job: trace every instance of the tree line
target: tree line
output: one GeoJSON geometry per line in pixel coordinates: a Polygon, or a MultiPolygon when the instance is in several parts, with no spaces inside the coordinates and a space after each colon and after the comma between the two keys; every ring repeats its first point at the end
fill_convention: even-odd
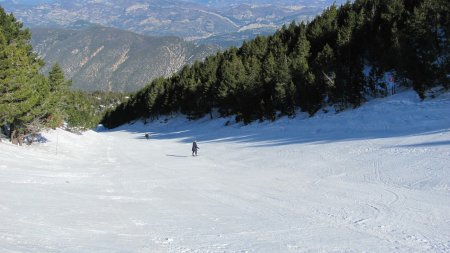
{"type": "Polygon", "coordinates": [[[312,115],[324,106],[332,104],[341,109],[358,106],[369,98],[387,94],[387,85],[383,78],[386,72],[392,73],[396,83],[414,88],[422,99],[426,89],[438,85],[449,88],[450,60],[449,46],[450,28],[450,2],[446,0],[357,0],[340,6],[333,5],[310,22],[284,26],[271,36],[265,37],[260,36],[246,42],[239,48],[234,47],[206,58],[184,68],[169,78],[157,78],[141,90],[132,95],[130,99],[105,114],[102,123],[107,127],[112,128],[139,118],[157,118],[162,115],[180,112],[193,119],[209,115],[213,118],[213,111],[218,111],[221,116],[235,115],[237,122],[241,121],[247,123],[257,120],[274,120],[281,115],[294,116],[298,108],[312,115]]]}
{"type": "Polygon", "coordinates": [[[30,42],[31,34],[12,14],[7,14],[0,6],[0,135],[6,135],[14,143],[21,143],[26,136],[35,134],[45,128],[54,128],[67,123],[68,128],[81,130],[95,127],[103,116],[105,109],[101,107],[100,102],[108,104],[116,103],[125,95],[110,93],[89,93],[70,90],[70,80],[66,80],[62,68],[57,64],[53,65],[48,75],[42,75],[41,70],[45,63],[33,52],[30,42]]]}

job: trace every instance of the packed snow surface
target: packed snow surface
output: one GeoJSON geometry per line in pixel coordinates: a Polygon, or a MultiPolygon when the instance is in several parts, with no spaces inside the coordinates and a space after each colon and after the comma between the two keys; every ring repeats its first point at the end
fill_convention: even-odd
{"type": "Polygon", "coordinates": [[[189,121],[179,117],[166,121],[162,118],[146,125],[140,122],[112,130],[91,131],[78,135],[58,130],[44,133],[49,142],[20,147],[0,142],[0,252],[450,252],[450,93],[421,102],[414,92],[407,91],[387,98],[372,100],[359,108],[335,114],[321,112],[310,119],[301,115],[294,119],[283,118],[274,122],[255,123],[245,126],[236,123],[225,126],[227,119],[189,121]],[[198,157],[191,157],[191,144],[195,138],[200,148],[198,157]],[[144,133],[150,133],[150,140],[144,138],[144,133]]]}

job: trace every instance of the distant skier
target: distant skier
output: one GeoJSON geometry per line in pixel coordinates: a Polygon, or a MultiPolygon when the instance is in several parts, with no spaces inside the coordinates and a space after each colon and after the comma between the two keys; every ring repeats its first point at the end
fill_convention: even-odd
{"type": "Polygon", "coordinates": [[[146,139],[149,139],[150,137],[149,133],[146,133],[145,136],[146,139]]]}
{"type": "Polygon", "coordinates": [[[199,148],[197,145],[196,141],[194,141],[192,145],[192,156],[195,156],[193,155],[197,156],[197,151],[199,148]]]}

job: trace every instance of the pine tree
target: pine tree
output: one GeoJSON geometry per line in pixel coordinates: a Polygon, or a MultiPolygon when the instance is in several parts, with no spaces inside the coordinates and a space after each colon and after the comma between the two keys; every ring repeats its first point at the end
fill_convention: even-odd
{"type": "Polygon", "coordinates": [[[209,113],[210,119],[214,118],[212,112],[214,107],[215,107],[218,95],[217,92],[218,88],[217,81],[217,72],[218,68],[219,56],[215,55],[217,56],[207,57],[201,67],[202,71],[199,73],[201,82],[203,86],[202,89],[203,94],[200,95],[203,99],[203,104],[206,113],[209,113]]]}
{"type": "Polygon", "coordinates": [[[275,108],[281,111],[282,114],[289,115],[294,115],[294,107],[290,102],[295,95],[295,91],[290,85],[292,81],[291,74],[290,76],[289,60],[286,54],[280,56],[276,58],[277,66],[275,74],[275,87],[274,100],[275,108]]]}
{"type": "Polygon", "coordinates": [[[49,93],[47,105],[48,109],[48,117],[49,121],[48,123],[50,127],[56,127],[61,125],[65,119],[67,121],[68,116],[66,112],[69,106],[67,97],[69,93],[69,87],[71,84],[71,82],[66,80],[62,69],[58,64],[54,64],[51,69],[49,73],[48,81],[49,85],[49,93]]]}
{"type": "MultiPolygon", "coordinates": [[[[66,120],[70,128],[74,130],[83,130],[92,128],[96,126],[100,120],[103,115],[97,113],[92,103],[91,99],[97,99],[97,95],[91,98],[84,92],[80,91],[72,91],[66,94],[65,100],[69,105],[65,110],[66,120]]],[[[121,115],[118,112],[117,115],[121,115]]]]}
{"type": "Polygon", "coordinates": [[[295,85],[292,90],[295,90],[295,95],[294,100],[303,110],[312,114],[318,109],[316,109],[321,102],[322,99],[319,90],[315,87],[314,82],[314,76],[310,68],[308,61],[310,57],[310,50],[311,46],[306,36],[306,27],[303,22],[299,27],[298,39],[296,44],[293,50],[291,68],[293,85],[295,85]]]}
{"type": "Polygon", "coordinates": [[[419,94],[421,98],[424,98],[424,92],[426,88],[439,84],[448,85],[449,81],[447,77],[450,58],[450,47],[448,42],[450,38],[450,32],[449,21],[444,19],[449,16],[448,12],[450,8],[448,1],[429,0],[425,0],[414,8],[406,25],[406,32],[404,37],[403,54],[405,59],[404,64],[407,74],[412,80],[414,88],[419,94]]]}
{"type": "Polygon", "coordinates": [[[237,50],[231,49],[225,57],[220,66],[218,76],[218,96],[220,109],[222,115],[238,114],[242,114],[242,109],[244,105],[244,101],[241,95],[241,93],[246,76],[245,69],[241,59],[237,54],[237,50]]]}
{"type": "Polygon", "coordinates": [[[315,99],[308,105],[308,112],[311,114],[316,112],[319,108],[322,101],[322,93],[326,100],[323,102],[330,103],[334,103],[338,100],[334,97],[336,86],[336,60],[335,51],[327,43],[323,48],[312,61],[311,65],[311,69],[313,73],[314,78],[313,84],[307,92],[306,95],[312,96],[315,99]]]}
{"type": "Polygon", "coordinates": [[[271,120],[275,120],[275,103],[274,98],[276,91],[275,89],[276,85],[276,72],[277,66],[275,58],[273,54],[270,51],[263,64],[262,71],[263,90],[261,104],[261,110],[263,113],[265,118],[271,120]]]}
{"type": "Polygon", "coordinates": [[[11,14],[5,14],[4,10],[0,7],[0,126],[11,125],[10,137],[17,138],[19,135],[24,133],[26,125],[35,119],[43,116],[42,107],[42,101],[46,94],[46,87],[44,79],[37,73],[42,66],[42,61],[38,60],[32,51],[29,43],[30,35],[29,31],[22,29],[22,24],[15,19],[11,14]]]}
{"type": "Polygon", "coordinates": [[[263,114],[259,105],[261,100],[262,85],[261,76],[261,71],[262,65],[256,55],[252,54],[245,58],[243,63],[245,69],[246,77],[243,84],[243,90],[241,95],[246,102],[242,110],[243,122],[247,124],[254,120],[263,118],[263,114]]]}

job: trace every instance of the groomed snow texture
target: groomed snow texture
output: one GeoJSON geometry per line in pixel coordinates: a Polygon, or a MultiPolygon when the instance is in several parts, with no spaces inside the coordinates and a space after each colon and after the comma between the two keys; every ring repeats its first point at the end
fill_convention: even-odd
{"type": "Polygon", "coordinates": [[[421,102],[414,92],[407,91],[386,98],[372,100],[361,107],[336,114],[320,112],[310,119],[301,114],[295,119],[283,118],[274,122],[255,123],[245,126],[236,123],[225,126],[227,119],[189,121],[178,116],[165,122],[163,118],[146,125],[140,122],[112,130],[89,131],[79,135],[57,129],[43,134],[48,142],[20,147],[4,142],[0,143],[0,252],[261,252],[450,252],[450,93],[421,102]],[[191,145],[194,138],[199,142],[199,156],[191,157],[191,145]],[[143,137],[145,133],[151,133],[149,141],[143,137]]]}

